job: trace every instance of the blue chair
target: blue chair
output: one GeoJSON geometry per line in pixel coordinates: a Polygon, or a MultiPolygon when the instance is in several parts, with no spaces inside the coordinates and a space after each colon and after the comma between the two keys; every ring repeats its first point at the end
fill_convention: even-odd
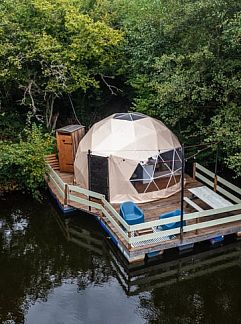
{"type": "MultiPolygon", "coordinates": [[[[160,215],[159,219],[171,218],[172,217],[179,216],[181,215],[181,211],[180,209],[176,209],[176,210],[162,214],[160,215]]],[[[169,230],[174,229],[180,227],[181,227],[181,222],[179,221],[171,223],[162,225],[161,225],[159,229],[164,230],[169,230]]],[[[183,220],[183,226],[187,225],[186,224],[185,220],[184,222],[183,220]]]]}
{"type": "Polygon", "coordinates": [[[144,215],[143,211],[133,202],[130,201],[126,202],[125,202],[120,205],[120,214],[123,219],[130,225],[133,225],[138,224],[144,222],[144,215]]]}

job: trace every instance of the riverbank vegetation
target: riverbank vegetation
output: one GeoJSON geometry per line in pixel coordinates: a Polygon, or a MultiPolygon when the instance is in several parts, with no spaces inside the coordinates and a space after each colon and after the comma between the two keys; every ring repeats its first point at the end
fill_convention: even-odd
{"type": "MultiPolygon", "coordinates": [[[[186,145],[204,144],[216,147],[219,142],[220,157],[237,175],[241,175],[241,46],[241,2],[236,0],[184,0],[55,0],[9,0],[0,2],[0,82],[1,104],[0,112],[1,138],[0,152],[1,182],[6,172],[6,161],[13,165],[12,148],[16,153],[16,159],[23,149],[29,142],[29,136],[19,140],[19,136],[26,127],[26,120],[32,124],[41,125],[43,132],[47,134],[53,132],[55,128],[70,123],[80,122],[88,127],[94,122],[115,111],[135,110],[159,118],[171,128],[186,145]]],[[[28,181],[33,181],[29,159],[22,156],[21,166],[26,162],[27,171],[25,175],[19,174],[16,181],[29,188],[28,181]]],[[[39,134],[39,142],[32,142],[33,155],[43,156],[45,151],[44,136],[39,134]],[[41,153],[34,147],[41,146],[41,153]]],[[[43,170],[43,157],[39,165],[43,170]]],[[[34,126],[33,137],[38,128],[34,126]]],[[[35,160],[34,167],[39,163],[35,160]]]]}
{"type": "Polygon", "coordinates": [[[18,142],[0,141],[0,150],[1,154],[0,161],[0,169],[1,167],[0,177],[1,189],[5,191],[18,190],[25,190],[32,194],[34,198],[40,198],[40,193],[39,189],[43,186],[45,171],[46,171],[44,159],[45,155],[50,154],[54,148],[54,144],[53,137],[47,133],[43,133],[41,128],[34,124],[29,128],[25,128],[21,135],[18,142]]]}

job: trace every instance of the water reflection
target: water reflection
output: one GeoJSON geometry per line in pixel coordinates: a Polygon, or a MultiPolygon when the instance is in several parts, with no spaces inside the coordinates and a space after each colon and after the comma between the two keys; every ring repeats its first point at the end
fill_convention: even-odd
{"type": "Polygon", "coordinates": [[[235,266],[241,266],[241,242],[234,242],[221,246],[209,250],[207,246],[199,247],[199,252],[195,251],[187,256],[177,255],[170,260],[170,256],[163,259],[157,259],[143,265],[134,264],[129,266],[124,260],[122,256],[108,239],[103,243],[104,236],[98,231],[91,229],[82,228],[79,219],[75,218],[64,219],[63,217],[57,216],[58,222],[65,235],[66,239],[83,248],[87,251],[93,252],[103,257],[108,257],[110,263],[112,268],[115,272],[116,277],[127,295],[129,296],[136,295],[143,291],[151,290],[180,283],[180,282],[193,279],[231,268],[235,266]]]}
{"type": "MultiPolygon", "coordinates": [[[[129,305],[116,280],[108,258],[99,253],[98,249],[86,249],[86,245],[80,246],[72,243],[77,241],[78,235],[74,227],[68,231],[68,223],[62,218],[62,231],[58,225],[60,218],[47,201],[42,204],[38,204],[19,195],[9,197],[1,203],[0,256],[0,323],[112,323],[117,314],[121,315],[119,308],[120,304],[127,309],[120,322],[125,324],[130,317],[134,323],[142,322],[139,314],[135,313],[136,303],[129,305]],[[73,239],[66,241],[66,234],[73,239]],[[120,300],[115,304],[113,300],[120,300]]],[[[84,226],[93,228],[98,233],[98,225],[89,218],[84,217],[82,222],[84,234],[84,226]]],[[[86,243],[90,246],[95,246],[95,241],[88,239],[86,243]]]]}
{"type": "Polygon", "coordinates": [[[99,226],[91,217],[81,214],[68,218],[59,215],[47,200],[39,204],[26,197],[19,195],[13,195],[1,201],[0,228],[0,323],[32,323],[36,324],[49,323],[182,323],[239,323],[241,319],[239,310],[241,302],[240,292],[241,286],[240,274],[241,254],[241,243],[237,242],[208,251],[200,251],[194,255],[184,256],[178,259],[159,260],[145,266],[128,266],[99,226]]]}

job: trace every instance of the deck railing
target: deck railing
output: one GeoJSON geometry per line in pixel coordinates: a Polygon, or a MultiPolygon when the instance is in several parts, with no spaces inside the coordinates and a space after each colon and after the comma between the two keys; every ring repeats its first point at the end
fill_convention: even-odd
{"type": "Polygon", "coordinates": [[[61,197],[65,200],[67,205],[73,202],[77,203],[86,207],[90,207],[92,211],[95,209],[101,212],[105,217],[105,221],[109,222],[115,229],[116,232],[120,234],[127,243],[129,239],[128,234],[130,227],[116,211],[110,203],[106,200],[104,195],[97,193],[87,189],[82,188],[76,185],[72,185],[66,184],[56,172],[48,165],[48,174],[50,182],[54,185],[61,197]],[[94,199],[96,201],[91,201],[94,199]]]}
{"type": "MultiPolygon", "coordinates": [[[[239,221],[241,221],[241,198],[241,189],[219,176],[216,177],[214,173],[197,163],[193,166],[195,171],[194,177],[201,181],[205,184],[213,188],[216,186],[216,191],[235,204],[231,206],[206,210],[185,214],[183,220],[188,224],[183,227],[183,233],[186,233],[203,229],[208,229],[218,225],[222,225],[239,221]],[[196,224],[189,224],[195,220],[196,224]]],[[[140,242],[149,241],[160,238],[164,238],[180,234],[180,228],[170,229],[172,230],[158,231],[154,233],[141,235],[136,236],[132,234],[129,240],[130,244],[140,242]]],[[[148,229],[155,228],[167,224],[180,221],[180,215],[167,220],[167,219],[158,220],[130,226],[130,230],[133,233],[138,233],[138,231],[144,231],[148,229]]]]}
{"type": "MultiPolygon", "coordinates": [[[[92,212],[97,211],[103,221],[114,235],[120,235],[123,241],[127,244],[129,248],[146,245],[147,248],[149,244],[156,244],[159,242],[166,242],[170,241],[170,237],[174,237],[179,240],[180,228],[168,230],[159,230],[160,226],[180,221],[180,216],[141,223],[136,225],[128,225],[110,203],[106,200],[104,195],[82,188],[76,185],[72,185],[66,184],[56,172],[49,165],[49,173],[48,171],[49,180],[54,186],[67,205],[74,206],[74,202],[91,209],[92,212]],[[144,234],[149,230],[150,234],[144,234]]],[[[241,189],[237,187],[220,177],[217,177],[217,191],[230,200],[235,203],[234,205],[216,209],[205,210],[188,214],[184,214],[184,220],[186,224],[183,228],[183,233],[187,233],[192,231],[211,228],[215,226],[241,221],[241,199],[234,194],[241,196],[241,189]],[[191,220],[196,220],[196,224],[190,224],[191,220]]],[[[216,175],[199,164],[195,165],[195,177],[210,186],[213,186],[212,178],[216,175]]]]}
{"type": "Polygon", "coordinates": [[[241,203],[241,199],[236,196],[237,195],[241,197],[241,189],[234,185],[228,181],[217,175],[201,165],[195,162],[194,167],[194,172],[193,177],[198,179],[215,190],[217,192],[224,196],[230,200],[236,203],[241,203]]]}

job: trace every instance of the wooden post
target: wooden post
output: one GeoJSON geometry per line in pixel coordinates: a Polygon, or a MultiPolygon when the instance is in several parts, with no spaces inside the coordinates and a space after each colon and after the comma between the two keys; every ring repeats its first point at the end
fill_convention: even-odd
{"type": "Polygon", "coordinates": [[[217,189],[217,175],[215,175],[214,180],[214,190],[216,193],[217,189]]]}
{"type": "MultiPolygon", "coordinates": [[[[128,231],[128,237],[131,238],[131,233],[132,232],[128,231]]],[[[128,243],[128,250],[132,249],[131,248],[131,244],[128,243]]]]}
{"type": "Polygon", "coordinates": [[[110,199],[110,190],[109,175],[109,157],[107,157],[108,164],[107,179],[107,195],[106,199],[109,203],[110,199]]]}
{"type": "Polygon", "coordinates": [[[65,184],[64,193],[64,205],[68,205],[68,184],[65,184]]]}
{"type": "MultiPolygon", "coordinates": [[[[193,167],[193,178],[195,181],[196,177],[196,163],[194,160],[193,167]]],[[[195,161],[195,156],[194,159],[195,161]]]]}
{"type": "Polygon", "coordinates": [[[181,220],[180,233],[180,237],[181,243],[183,240],[183,225],[184,207],[184,180],[185,166],[184,147],[184,143],[182,146],[182,163],[181,180],[181,220]]]}
{"type": "MultiPolygon", "coordinates": [[[[102,210],[101,209],[99,216],[101,217],[99,218],[103,220],[104,218],[104,214],[102,210]]],[[[103,206],[102,202],[102,200],[100,204],[103,206]]]]}
{"type": "MultiPolygon", "coordinates": [[[[200,223],[199,222],[199,218],[196,218],[196,224],[200,223]]],[[[196,229],[195,233],[197,236],[199,232],[198,229],[196,229]]]]}
{"type": "Polygon", "coordinates": [[[219,145],[217,145],[216,156],[215,165],[215,169],[214,184],[214,190],[216,193],[217,189],[217,173],[218,161],[219,149],[219,145]]]}
{"type": "MultiPolygon", "coordinates": [[[[88,157],[87,155],[88,161],[88,186],[90,191],[91,189],[91,175],[90,171],[91,173],[90,162],[91,156],[91,152],[92,151],[88,150],[88,157]]],[[[89,206],[89,211],[91,211],[91,206],[89,206]]],[[[88,197],[89,199],[90,202],[90,196],[88,197]]]]}

